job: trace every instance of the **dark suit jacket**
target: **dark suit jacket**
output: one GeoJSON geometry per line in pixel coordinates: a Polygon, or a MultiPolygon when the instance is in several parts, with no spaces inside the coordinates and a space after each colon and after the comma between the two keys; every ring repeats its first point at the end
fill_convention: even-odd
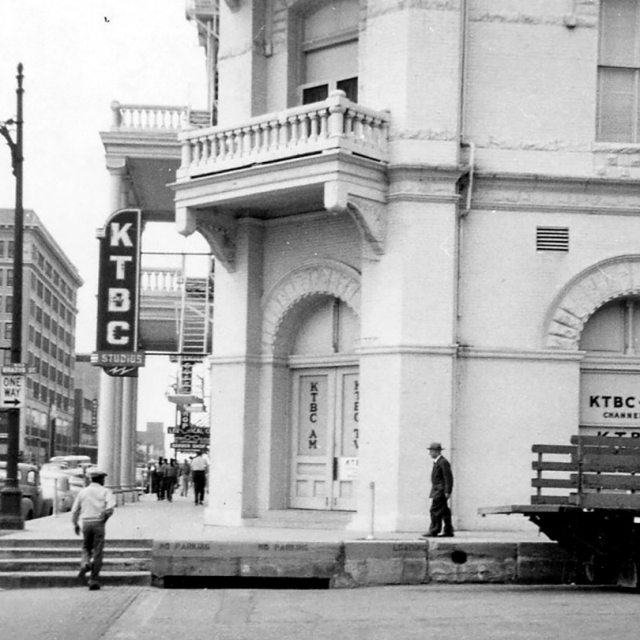
{"type": "Polygon", "coordinates": [[[437,498],[451,495],[453,486],[453,476],[450,464],[448,460],[441,456],[434,462],[431,477],[432,488],[429,497],[432,498],[437,498]]]}

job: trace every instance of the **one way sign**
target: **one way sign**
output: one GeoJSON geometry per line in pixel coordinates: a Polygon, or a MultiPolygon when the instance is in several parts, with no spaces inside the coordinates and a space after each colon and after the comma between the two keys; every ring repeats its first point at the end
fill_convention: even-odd
{"type": "Polygon", "coordinates": [[[0,375],[0,408],[7,409],[18,409],[23,407],[25,403],[26,389],[26,379],[24,375],[0,375]]]}

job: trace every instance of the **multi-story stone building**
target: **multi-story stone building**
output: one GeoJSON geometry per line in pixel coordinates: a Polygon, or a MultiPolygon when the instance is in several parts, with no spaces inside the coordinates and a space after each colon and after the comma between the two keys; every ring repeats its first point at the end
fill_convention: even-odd
{"type": "Polygon", "coordinates": [[[73,454],[88,455],[94,463],[97,462],[97,418],[99,402],[99,382],[100,370],[91,364],[90,354],[76,354],[74,372],[75,382],[72,442],[73,454]]]}
{"type": "MultiPolygon", "coordinates": [[[[77,290],[83,283],[77,270],[33,211],[25,210],[24,215],[22,346],[23,355],[21,361],[28,365],[26,406],[20,413],[20,450],[22,458],[27,461],[42,462],[52,455],[73,453],[74,373],[74,356],[77,307],[77,290]]],[[[12,328],[14,210],[0,209],[0,343],[5,363],[9,363],[12,328]]],[[[0,439],[0,454],[6,455],[6,446],[0,439]]]]}
{"type": "MultiPolygon", "coordinates": [[[[217,124],[181,132],[182,158],[170,191],[155,190],[146,200],[159,210],[175,205],[179,233],[202,233],[217,260],[211,380],[211,490],[204,520],[212,524],[239,524],[312,512],[314,521],[367,530],[374,512],[376,530],[424,531],[428,520],[430,462],[426,446],[440,440],[452,462],[456,480],[452,504],[459,529],[531,526],[523,520],[479,518],[478,507],[529,500],[532,443],[565,443],[576,432],[640,434],[640,306],[640,134],[639,130],[640,4],[637,0],[330,0],[224,0],[189,4],[207,53],[217,124]]],[[[137,180],[123,163],[121,186],[137,180]]]]}

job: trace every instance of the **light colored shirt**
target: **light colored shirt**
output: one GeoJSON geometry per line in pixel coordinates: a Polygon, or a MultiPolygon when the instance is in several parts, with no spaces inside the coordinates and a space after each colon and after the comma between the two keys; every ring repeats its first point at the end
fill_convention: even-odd
{"type": "Polygon", "coordinates": [[[202,456],[196,456],[191,462],[191,471],[202,471],[207,469],[207,463],[206,459],[202,456]]]}
{"type": "Polygon", "coordinates": [[[112,514],[116,505],[115,498],[111,490],[97,483],[93,482],[80,491],[75,500],[72,509],[72,521],[74,525],[78,524],[79,519],[85,520],[106,521],[112,514]]]}

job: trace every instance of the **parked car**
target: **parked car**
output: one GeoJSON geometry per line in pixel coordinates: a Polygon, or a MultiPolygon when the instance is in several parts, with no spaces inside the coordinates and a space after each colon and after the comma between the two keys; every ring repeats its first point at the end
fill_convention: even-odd
{"type": "Polygon", "coordinates": [[[55,513],[63,513],[71,510],[75,496],[79,490],[75,492],[70,482],[71,479],[68,471],[52,464],[44,464],[40,470],[40,478],[44,500],[50,500],[52,504],[56,504],[55,513]]]}
{"type": "MultiPolygon", "coordinates": [[[[48,499],[44,498],[40,481],[39,472],[37,466],[24,463],[18,463],[18,478],[19,488],[22,493],[22,500],[21,509],[22,517],[25,521],[44,516],[52,515],[53,511],[53,501],[48,499]]],[[[6,478],[6,462],[0,460],[0,480],[3,485],[6,478]]]]}
{"type": "Polygon", "coordinates": [[[65,462],[61,461],[47,462],[40,467],[41,478],[54,476],[67,478],[71,494],[73,500],[82,488],[86,486],[89,482],[87,472],[90,466],[77,466],[68,468],[65,462]]]}
{"type": "Polygon", "coordinates": [[[80,467],[84,467],[92,465],[90,457],[86,455],[66,455],[62,456],[54,456],[49,459],[49,463],[54,463],[69,469],[72,469],[80,467]]]}

